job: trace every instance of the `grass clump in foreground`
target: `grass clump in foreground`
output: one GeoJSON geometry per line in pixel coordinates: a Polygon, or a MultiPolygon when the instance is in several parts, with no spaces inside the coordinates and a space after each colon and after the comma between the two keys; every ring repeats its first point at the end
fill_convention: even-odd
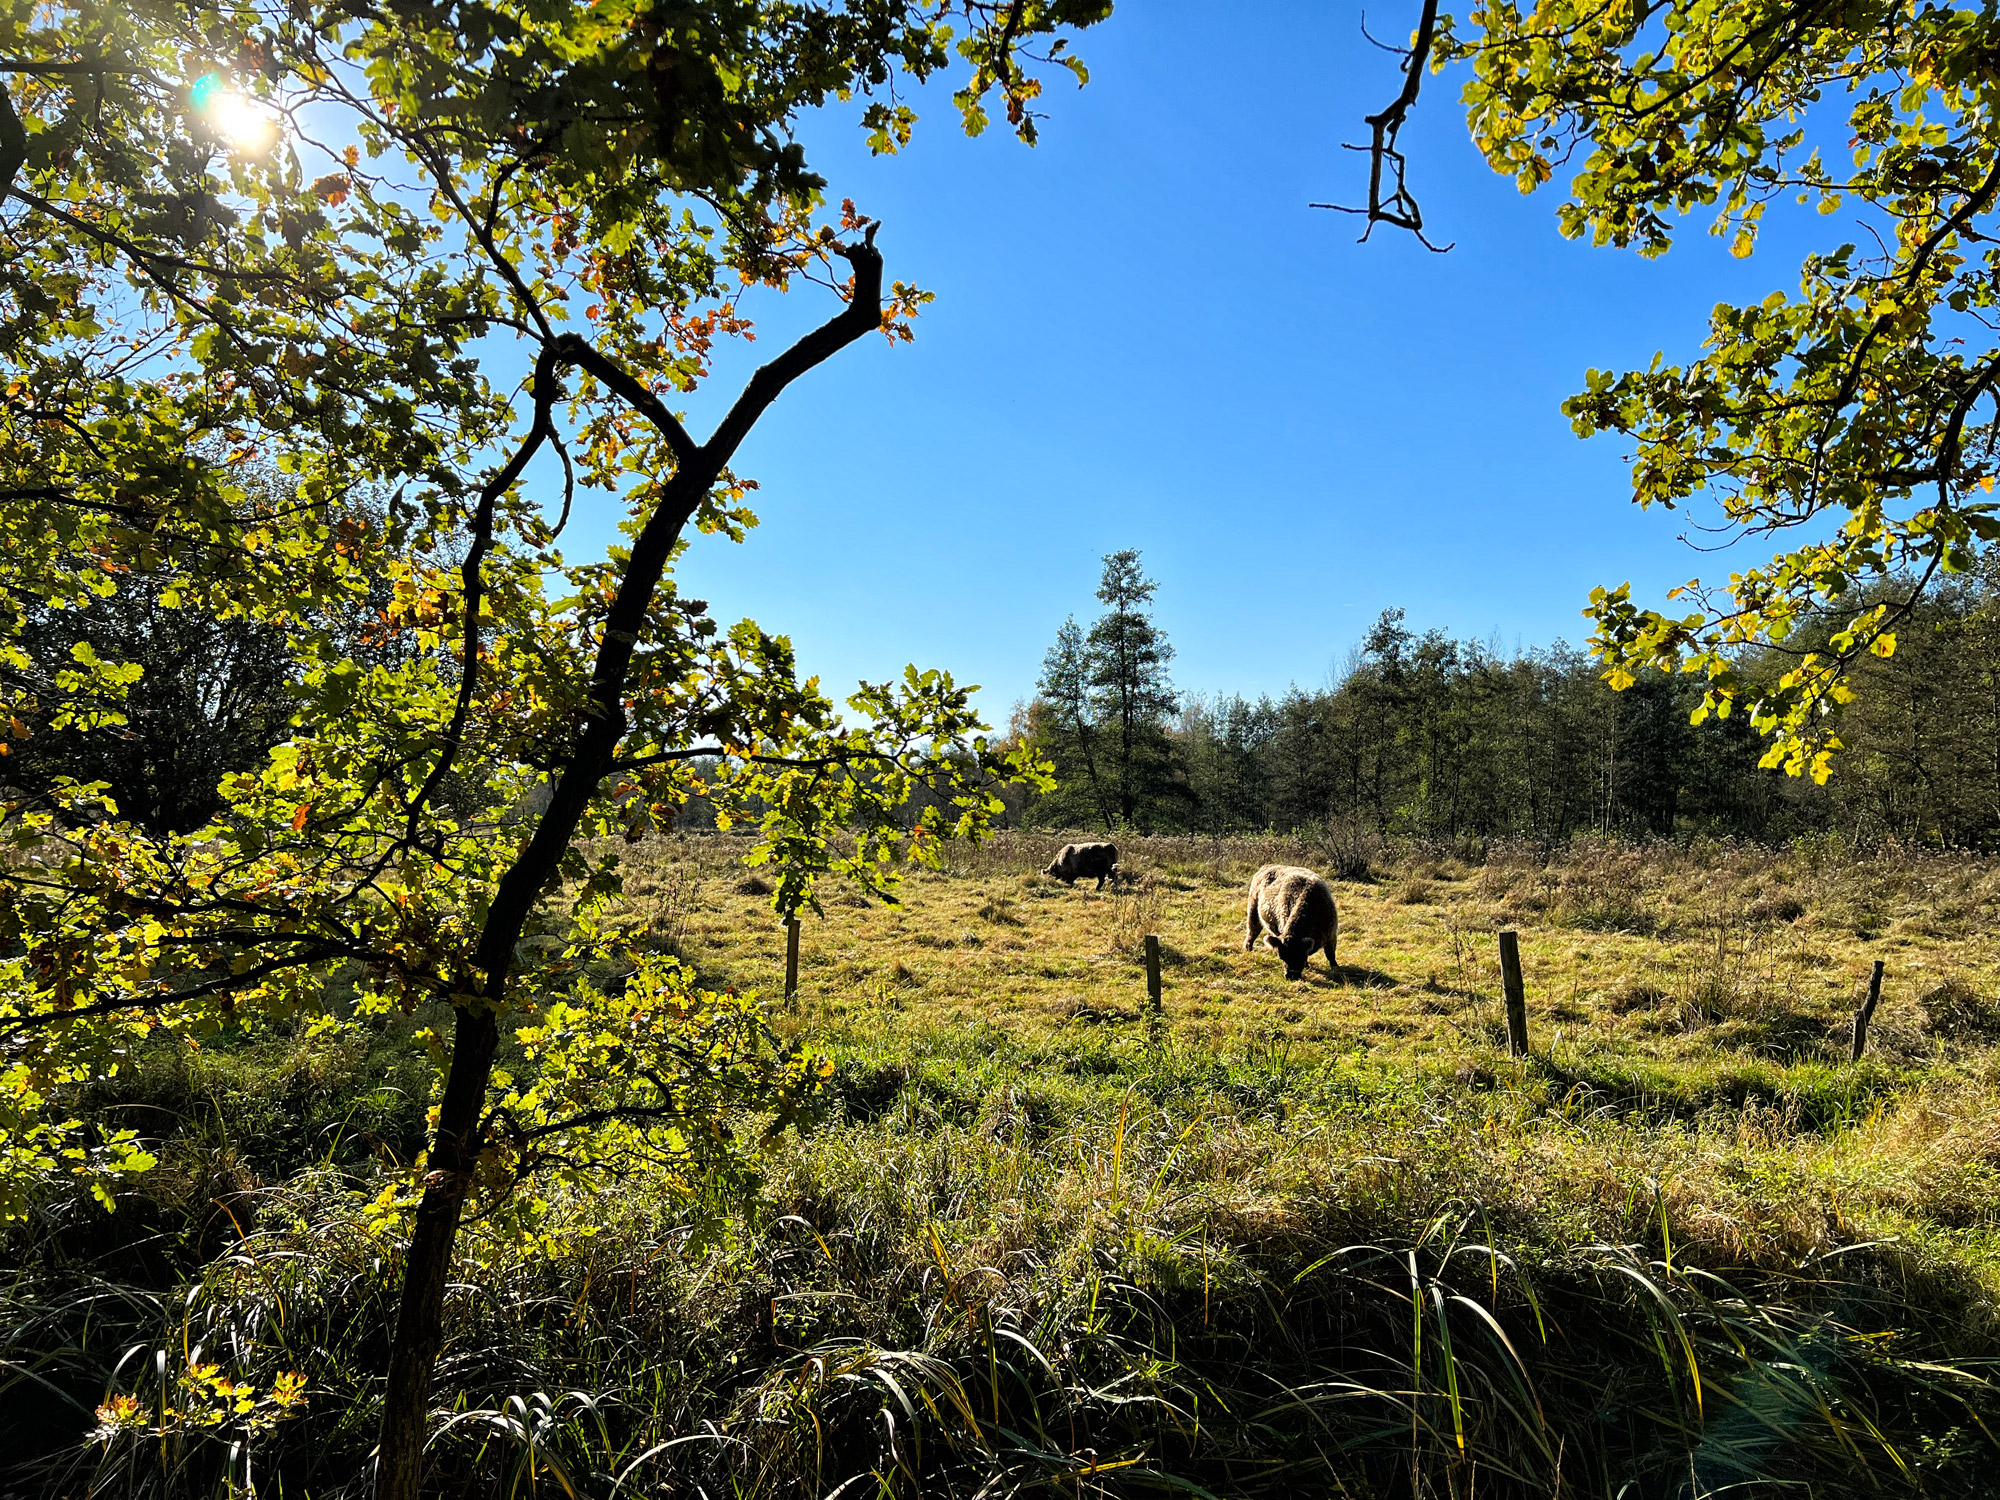
{"type": "MultiPolygon", "coordinates": [[[[1035,874],[1053,841],[1016,836],[910,885],[900,909],[837,905],[805,931],[801,992],[774,1020],[835,1060],[827,1125],[772,1149],[755,1216],[724,1218],[641,1177],[590,1199],[553,1191],[536,1240],[475,1228],[454,1296],[434,1452],[441,1492],[621,1494],[1618,1494],[1991,1492],[2000,1060],[1989,1023],[2000,941],[1988,938],[2000,868],[1981,861],[1737,850],[1410,851],[1338,891],[1346,972],[1286,985],[1274,959],[1240,951],[1242,882],[1266,859],[1325,864],[1312,848],[1254,841],[1133,840],[1119,889],[1070,891],[1035,874]],[[1537,1054],[1504,1056],[1491,931],[1521,930],[1537,1054]],[[1890,965],[1871,1058],[1846,1064],[1844,1018],[1874,956],[1890,965]],[[1138,939],[1155,931],[1168,952],[1165,1017],[1145,1016],[1138,939]]],[[[1,1452],[31,1452],[14,1484],[121,1493],[360,1493],[399,1248],[374,1203],[374,1162],[407,1146],[421,1108],[364,1038],[333,1057],[273,1038],[144,1058],[121,1099],[162,1119],[162,1166],[116,1217],[55,1201],[10,1245],[1,1452]],[[144,1416],[85,1445],[108,1390],[144,1416]]],[[[726,839],[643,845],[627,888],[631,916],[715,983],[778,992],[783,938],[726,839]]]]}

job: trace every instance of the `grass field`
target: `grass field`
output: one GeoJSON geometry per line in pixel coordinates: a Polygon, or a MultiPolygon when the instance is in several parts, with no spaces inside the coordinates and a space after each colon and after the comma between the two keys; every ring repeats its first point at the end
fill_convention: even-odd
{"type": "MultiPolygon", "coordinates": [[[[1149,931],[1163,939],[1168,1030],[1176,1037],[1216,1048],[1288,1042],[1304,1057],[1384,1047],[1426,1066],[1503,1039],[1495,931],[1517,927],[1541,1042],[1559,1056],[1679,1069],[1726,1052],[1803,1062],[1846,1057],[1845,1027],[1874,958],[1889,966],[1878,1047],[1905,1065],[1943,1056],[1926,1018],[1954,984],[1990,994],[2000,978],[2000,936],[1992,931],[2000,874],[1979,862],[1950,859],[1828,864],[1761,851],[1645,852],[1613,846],[1576,849],[1560,862],[1420,856],[1363,881],[1337,881],[1343,967],[1336,980],[1316,957],[1305,983],[1288,984],[1269,952],[1244,953],[1244,889],[1258,862],[1314,862],[1312,848],[1244,841],[1128,840],[1124,879],[1106,891],[1064,886],[1037,873],[1056,841],[1015,835],[965,855],[949,874],[916,873],[893,908],[836,897],[802,939],[801,1005],[819,1027],[889,1010],[919,1025],[999,1025],[1018,1037],[1044,1038],[1082,1021],[1136,1020],[1144,992],[1139,940],[1149,931]]],[[[706,974],[770,994],[782,989],[783,938],[755,879],[698,844],[662,845],[637,861],[628,883],[634,906],[677,934],[706,974]]]]}
{"type": "MultiPolygon", "coordinates": [[[[1243,889],[1259,862],[1312,862],[1315,850],[1279,843],[1129,840],[1124,881],[1104,891],[1066,887],[1037,873],[1057,841],[1017,836],[966,854],[948,875],[917,874],[895,908],[834,903],[802,933],[801,990],[778,1024],[858,1072],[943,1059],[1005,1059],[1024,1073],[1117,1080],[1190,1066],[1340,1081],[1354,1091],[1433,1095],[1448,1109],[1478,1108],[1486,1140],[1494,1106],[1508,1107],[1510,1134],[1590,1122],[1648,1158],[1626,1164],[1688,1212],[1683,1242],[1723,1254],[1812,1252],[1829,1235],[1923,1234],[1965,1265],[1987,1266],[1984,1215],[1925,1211],[1924,1192],[1961,1177],[1968,1192],[1984,1170],[2000,1013],[2000,939],[1994,930],[2000,871],[1981,861],[1918,857],[1852,862],[1834,851],[1686,850],[1580,846],[1552,863],[1498,852],[1480,864],[1420,853],[1359,881],[1337,881],[1343,965],[1336,980],[1317,956],[1296,984],[1267,950],[1243,952],[1243,889]],[[1506,1058],[1495,933],[1519,929],[1535,1055],[1523,1064],[1506,1058]],[[1798,1175],[1786,1193],[1747,1193],[1722,1170],[1721,1142],[1758,1158],[1761,1185],[1782,1160],[1798,1175]],[[1887,972],[1865,1062],[1849,1064],[1851,1017],[1878,957],[1887,972]],[[1162,1023],[1146,1020],[1141,937],[1161,935],[1166,983],[1162,1023]]],[[[630,896],[713,982],[778,994],[784,941],[756,879],[699,843],[659,846],[634,867],[630,896]]],[[[1571,1229],[1611,1239],[1626,1232],[1627,1181],[1606,1184],[1620,1215],[1571,1229]]],[[[1524,1162],[1487,1193],[1529,1192],[1524,1162]]]]}
{"type": "MultiPolygon", "coordinates": [[[[1130,840],[1119,884],[1069,889],[1037,873],[1058,839],[1011,834],[908,881],[895,908],[834,891],[803,930],[800,992],[782,1000],[783,933],[734,839],[662,839],[630,851],[627,914],[714,984],[764,992],[780,1033],[835,1060],[827,1123],[773,1147],[756,1214],[718,1226],[642,1178],[555,1203],[554,1227],[534,1246],[474,1228],[441,1379],[440,1479],[455,1493],[1464,1495],[1991,1494],[2000,1272],[2000,864],[1960,857],[1715,847],[1404,850],[1339,883],[1342,971],[1287,984],[1274,954],[1242,951],[1242,890],[1259,862],[1333,863],[1331,851],[1279,841],[1130,840]],[[1494,932],[1520,931],[1534,1051],[1505,1055],[1494,932]],[[1848,1020],[1877,958],[1887,973],[1866,1059],[1848,1062],[1848,1020]],[[1163,941],[1165,1013],[1146,1014],[1141,940],[1163,941]]],[[[368,1227],[368,1152],[414,1137],[420,1090],[386,1036],[311,1051],[283,1036],[147,1061],[102,1108],[142,1106],[179,1120],[163,1163],[109,1232],[82,1207],[56,1208],[20,1242],[7,1358],[38,1373],[44,1422],[93,1403],[125,1348],[223,1349],[242,1379],[306,1376],[306,1414],[248,1437],[265,1493],[352,1493],[367,1446],[395,1261],[368,1227]]],[[[35,1474],[179,1495],[241,1481],[225,1442],[188,1421],[175,1448],[111,1444],[42,1458],[35,1474]]],[[[145,1397],[143,1359],[115,1379],[145,1397]]]]}

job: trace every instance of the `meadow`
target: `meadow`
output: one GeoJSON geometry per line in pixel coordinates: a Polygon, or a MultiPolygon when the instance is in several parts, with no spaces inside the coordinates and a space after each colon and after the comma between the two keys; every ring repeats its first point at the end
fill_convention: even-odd
{"type": "MultiPolygon", "coordinates": [[[[762,993],[779,1034],[832,1060],[823,1124],[771,1142],[749,1213],[638,1175],[591,1194],[549,1183],[533,1236],[471,1226],[438,1379],[444,1426],[432,1446],[440,1493],[618,1495],[1973,1495],[1991,1493],[2000,1345],[2000,861],[1808,841],[1779,850],[1718,844],[1385,847],[1349,840],[1130,838],[1117,884],[1068,888],[1038,873],[1061,837],[1013,832],[908,878],[894,907],[834,888],[802,929],[799,991],[783,997],[784,934],[743,842],[727,836],[654,838],[629,850],[623,917],[717,986],[762,993]],[[1244,885],[1265,861],[1302,862],[1338,875],[1341,974],[1316,956],[1299,983],[1242,942],[1244,885]],[[1495,932],[1518,930],[1528,991],[1531,1055],[1506,1055],[1495,932]],[[1886,975],[1865,1058],[1849,1061],[1849,1019],[1877,959],[1886,975]],[[1161,938],[1165,1003],[1149,1012],[1141,954],[1145,934],[1161,938]]],[[[417,1148],[429,1081],[404,1044],[420,1017],[315,1043],[285,1034],[153,1047],[80,1107],[157,1124],[162,1162],[108,1217],[86,1201],[52,1203],[13,1236],[0,1292],[0,1452],[22,1453],[0,1493],[359,1494],[395,1280],[396,1243],[373,1216],[377,1167],[417,1148]],[[156,1438],[84,1443],[100,1402],[150,1403],[156,1438]]]]}

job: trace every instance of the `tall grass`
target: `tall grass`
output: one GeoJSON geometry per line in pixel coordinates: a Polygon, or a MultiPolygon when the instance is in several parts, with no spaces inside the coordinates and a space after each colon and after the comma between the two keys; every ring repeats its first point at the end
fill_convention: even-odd
{"type": "MultiPolygon", "coordinates": [[[[554,1233],[533,1246],[476,1236],[452,1299],[433,1455],[442,1492],[508,1494],[1005,1494],[1098,1492],[1604,1495],[1706,1493],[1777,1474],[1818,1494],[1978,1493],[1995,1411],[1987,1337],[1966,1324],[1983,1291],[1906,1247],[1814,1245],[1816,1226],[1687,1177],[1724,1145],[1717,1131],[1684,1130],[1662,1150],[1614,1119],[1497,1094],[1481,1107],[1268,1054],[1217,1062],[1158,1046],[1115,1077],[955,1057],[939,1052],[885,1088],[848,1071],[842,1122],[773,1159],[765,1216],[712,1245],[644,1187],[564,1203],[554,1233]]],[[[53,1494],[360,1493],[398,1249],[368,1224],[366,1190],[328,1168],[259,1194],[249,1231],[166,1295],[100,1279],[56,1254],[63,1226],[44,1223],[36,1263],[7,1287],[10,1357],[87,1409],[114,1393],[134,1397],[147,1420],[109,1440],[46,1456],[30,1473],[53,1494]],[[259,1390],[294,1370],[307,1382],[304,1414],[259,1429],[240,1419],[200,1425],[181,1375],[209,1361],[259,1390]]],[[[1767,1153],[1752,1121],[1716,1178],[1767,1153]]]]}
{"type": "MultiPolygon", "coordinates": [[[[1890,1045],[1857,1070],[1778,1034],[1819,1011],[1790,934],[1801,924],[1976,924],[1999,883],[1984,865],[1789,851],[1375,851],[1357,936],[1342,953],[1382,957],[1407,931],[1434,945],[1394,990],[1324,986],[1321,1000],[1362,1013],[1379,1003],[1441,1007],[1438,1040],[1355,1048],[1265,1023],[1230,1032],[1145,1023],[1103,987],[1124,980],[1143,931],[1234,920],[1235,886],[1257,863],[1315,861],[1302,842],[1149,840],[1127,850],[1131,879],[1103,896],[1044,889],[1045,842],[1025,836],[961,857],[944,882],[914,888],[881,947],[810,968],[792,1025],[831,1053],[832,1119],[767,1162],[757,1209],[718,1227],[654,1180],[554,1193],[536,1239],[471,1230],[447,1309],[431,1458],[439,1494],[685,1495],[1973,1496],[1992,1492],[2000,1106],[1980,982],[1944,976],[1883,1021],[1890,1045]],[[1493,1043],[1482,945],[1500,913],[1538,938],[1646,944],[1625,989],[1570,1000],[1546,967],[1537,971],[1535,1056],[1510,1060],[1493,1043]],[[940,963],[1010,978],[968,1017],[927,999],[940,963]],[[1044,991],[1073,999],[1046,1027],[1012,1025],[1011,1009],[1044,991]],[[911,986],[870,989],[890,960],[911,965],[911,986]],[[1613,897],[1647,917],[1598,927],[1613,897]]],[[[108,1220],[84,1204],[52,1199],[0,1255],[0,1494],[359,1496],[364,1490],[401,1253],[395,1225],[372,1207],[418,1100],[406,1100],[389,1038],[309,1056],[283,1037],[160,1053],[90,1107],[176,1120],[159,1169],[108,1220]]],[[[634,865],[633,913],[698,963],[730,962],[701,892],[732,891],[731,841],[692,841],[634,865]]],[[[1224,971],[1191,937],[1175,974],[1205,982],[1224,971]]],[[[1283,1002],[1322,991],[1265,976],[1283,1002]]]]}

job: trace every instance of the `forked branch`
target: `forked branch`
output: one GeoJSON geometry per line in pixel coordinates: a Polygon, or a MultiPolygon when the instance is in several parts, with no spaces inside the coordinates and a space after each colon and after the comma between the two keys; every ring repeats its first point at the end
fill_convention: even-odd
{"type": "Polygon", "coordinates": [[[868,223],[861,243],[831,247],[851,265],[855,281],[849,301],[842,311],[755,372],[704,448],[718,473],[766,410],[793,381],[846,346],[882,326],[881,292],[883,260],[874,243],[878,223],[868,223]]]}
{"type": "MultiPolygon", "coordinates": [[[[684,529],[742,441],[779,395],[794,381],[843,348],[882,326],[882,256],[873,243],[877,225],[869,224],[861,243],[832,247],[854,267],[854,283],[847,306],[754,373],[709,440],[693,450],[661,488],[659,500],[631,548],[623,578],[605,616],[583,724],[557,774],[549,802],[519,856],[500,878],[473,961],[487,976],[491,999],[500,1000],[518,941],[536,901],[553,878],[601,778],[610,772],[627,724],[621,705],[631,661],[660,579],[684,529]]],[[[670,444],[687,440],[677,421],[660,429],[670,444]]],[[[638,408],[654,420],[666,408],[655,400],[638,408]]],[[[569,362],[579,363],[572,348],[562,353],[569,362]]]]}
{"type": "Polygon", "coordinates": [[[1438,0],[1424,0],[1423,11],[1410,49],[1393,48],[1402,58],[1403,84],[1397,95],[1383,110],[1364,118],[1371,131],[1371,142],[1364,147],[1343,142],[1343,149],[1368,152],[1370,160],[1368,203],[1365,207],[1315,202],[1312,207],[1360,215],[1366,220],[1362,239],[1365,243],[1378,223],[1404,229],[1433,253],[1444,253],[1453,247],[1433,245],[1425,235],[1420,206],[1406,185],[1407,159],[1398,148],[1399,133],[1417,99],[1433,48],[1439,11],[1438,0]]]}

